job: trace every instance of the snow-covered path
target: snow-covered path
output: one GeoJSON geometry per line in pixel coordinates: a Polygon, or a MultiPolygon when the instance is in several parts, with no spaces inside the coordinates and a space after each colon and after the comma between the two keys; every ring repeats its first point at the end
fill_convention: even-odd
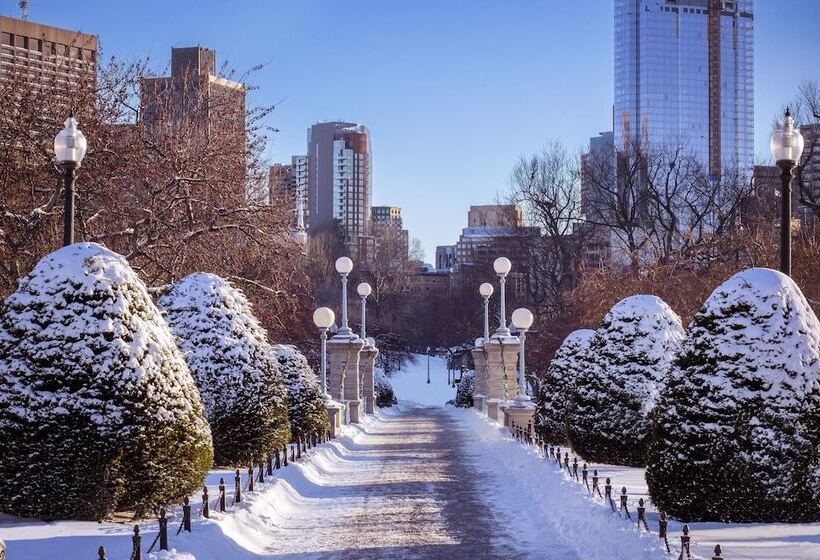
{"type": "MultiPolygon", "coordinates": [[[[399,413],[365,425],[355,439],[342,442],[349,453],[338,458],[326,473],[328,483],[312,505],[295,511],[273,534],[267,552],[288,557],[298,554],[322,552],[321,558],[381,559],[388,558],[532,558],[531,551],[516,551],[508,523],[498,523],[490,504],[484,501],[482,489],[487,480],[474,471],[468,452],[463,426],[442,408],[406,408],[399,413]],[[293,538],[312,529],[318,529],[309,539],[293,538]]],[[[557,560],[576,558],[570,552],[559,548],[550,557],[557,560]]]]}

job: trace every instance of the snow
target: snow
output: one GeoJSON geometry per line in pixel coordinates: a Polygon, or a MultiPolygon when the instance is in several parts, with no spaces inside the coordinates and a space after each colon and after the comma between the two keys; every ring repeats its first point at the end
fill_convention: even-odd
{"type": "Polygon", "coordinates": [[[456,389],[447,383],[447,373],[446,358],[434,356],[429,356],[430,370],[430,384],[426,384],[427,374],[428,355],[414,354],[414,361],[406,365],[403,370],[389,377],[395,394],[401,405],[402,401],[423,405],[443,406],[446,402],[455,398],[456,389]]]}

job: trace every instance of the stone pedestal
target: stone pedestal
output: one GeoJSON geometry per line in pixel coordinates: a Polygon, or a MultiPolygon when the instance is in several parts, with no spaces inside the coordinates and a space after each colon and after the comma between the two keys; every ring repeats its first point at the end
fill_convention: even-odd
{"type": "Polygon", "coordinates": [[[509,428],[511,433],[515,436],[516,428],[520,428],[529,436],[533,436],[534,416],[536,407],[534,403],[527,401],[513,400],[502,405],[505,426],[509,428]]]}
{"type": "Polygon", "coordinates": [[[489,387],[486,363],[486,356],[482,347],[476,347],[471,352],[475,368],[475,386],[473,398],[474,408],[486,412],[485,408],[489,387]]]}
{"type": "Polygon", "coordinates": [[[378,354],[378,350],[373,346],[369,344],[364,346],[360,354],[360,362],[362,385],[362,396],[365,406],[365,413],[369,414],[373,414],[375,410],[375,360],[378,354]]]}
{"type": "Polygon", "coordinates": [[[330,428],[330,437],[334,438],[338,437],[340,431],[342,419],[344,414],[344,405],[336,401],[327,401],[326,406],[330,428]]]}
{"type": "Polygon", "coordinates": [[[488,342],[484,344],[483,350],[485,355],[488,381],[486,396],[490,399],[495,399],[503,402],[511,399],[517,394],[516,380],[519,345],[519,338],[510,336],[502,337],[493,336],[488,342]]]}
{"type": "Polygon", "coordinates": [[[331,398],[339,401],[345,405],[345,413],[342,422],[359,423],[359,382],[360,354],[365,342],[354,336],[336,336],[331,338],[327,343],[328,357],[328,391],[331,398]]]}
{"type": "Polygon", "coordinates": [[[486,409],[486,413],[488,417],[494,420],[498,420],[500,412],[499,406],[504,402],[499,399],[494,399],[488,398],[484,400],[484,406],[486,409]]]}

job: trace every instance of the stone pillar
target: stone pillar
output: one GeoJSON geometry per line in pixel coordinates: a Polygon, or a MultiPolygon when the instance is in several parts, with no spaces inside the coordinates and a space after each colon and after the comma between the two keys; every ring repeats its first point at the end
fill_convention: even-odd
{"type": "Polygon", "coordinates": [[[340,401],[345,407],[345,414],[341,421],[346,422],[359,423],[359,365],[360,353],[364,343],[359,337],[337,336],[330,339],[327,344],[328,356],[328,391],[331,399],[340,401]]]}
{"type": "Polygon", "coordinates": [[[499,420],[499,405],[515,397],[517,390],[516,381],[519,341],[517,337],[509,336],[501,337],[493,336],[484,346],[488,381],[486,407],[488,416],[494,419],[499,420]]]}
{"type": "Polygon", "coordinates": [[[535,404],[530,402],[510,401],[501,405],[504,418],[504,424],[514,435],[516,427],[520,427],[531,436],[533,435],[534,423],[535,404]]]}
{"type": "Polygon", "coordinates": [[[489,390],[489,382],[486,364],[486,356],[483,347],[476,346],[471,352],[475,368],[475,386],[473,398],[474,404],[474,408],[486,413],[486,401],[489,390]]]}
{"type": "Polygon", "coordinates": [[[326,402],[326,407],[330,428],[330,437],[334,438],[338,437],[340,431],[342,419],[344,415],[344,405],[336,401],[331,400],[326,402]]]}
{"type": "Polygon", "coordinates": [[[378,349],[368,343],[362,350],[360,356],[361,377],[363,385],[362,390],[362,395],[364,400],[366,414],[373,414],[375,410],[375,360],[378,354],[378,349]]]}

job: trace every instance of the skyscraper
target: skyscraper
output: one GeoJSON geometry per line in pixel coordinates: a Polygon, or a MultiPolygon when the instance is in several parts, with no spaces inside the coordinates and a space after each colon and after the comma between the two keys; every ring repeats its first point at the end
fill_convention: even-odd
{"type": "Polygon", "coordinates": [[[372,189],[371,180],[371,150],[369,133],[366,127],[354,123],[340,122],[315,123],[308,131],[307,152],[307,208],[310,232],[338,224],[344,241],[351,253],[357,253],[361,239],[369,235],[369,224],[372,189]]]}
{"type": "Polygon", "coordinates": [[[708,166],[710,175],[719,175],[722,170],[737,166],[751,174],[754,150],[753,145],[753,0],[615,0],[615,64],[614,127],[616,148],[621,149],[627,142],[636,141],[659,148],[682,146],[708,166]]]}

